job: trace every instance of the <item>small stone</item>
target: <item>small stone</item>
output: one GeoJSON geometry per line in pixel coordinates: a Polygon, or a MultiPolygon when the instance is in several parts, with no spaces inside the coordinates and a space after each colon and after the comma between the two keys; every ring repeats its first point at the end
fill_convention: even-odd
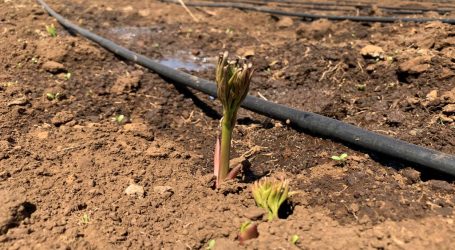
{"type": "Polygon", "coordinates": [[[277,23],[277,27],[282,28],[284,28],[292,26],[294,23],[292,18],[288,17],[282,17],[282,19],[281,17],[277,23]]]}
{"type": "Polygon", "coordinates": [[[174,194],[172,187],[168,186],[155,186],[153,189],[154,192],[160,195],[161,195],[161,197],[166,199],[170,197],[174,194]]]}
{"type": "Polygon", "coordinates": [[[144,197],[144,188],[142,186],[132,183],[134,184],[131,184],[126,188],[124,192],[128,195],[132,196],[143,197],[144,197]]]}
{"type": "Polygon", "coordinates": [[[443,114],[439,114],[436,118],[437,120],[438,118],[440,122],[446,123],[450,123],[454,121],[453,117],[455,116],[449,117],[443,114]]]}
{"type": "Polygon", "coordinates": [[[418,74],[422,73],[426,71],[431,67],[430,64],[427,63],[431,61],[431,56],[418,56],[420,57],[413,58],[404,62],[399,65],[399,71],[401,72],[405,72],[409,74],[418,74]]]}
{"type": "Polygon", "coordinates": [[[359,211],[360,207],[357,203],[352,203],[349,207],[350,211],[354,213],[357,213],[359,211]]]}
{"type": "Polygon", "coordinates": [[[420,100],[418,98],[412,97],[408,97],[406,100],[406,102],[410,105],[416,105],[420,103],[420,100]]]}
{"type": "Polygon", "coordinates": [[[23,106],[29,103],[28,99],[25,97],[22,97],[15,99],[7,103],[7,105],[8,107],[13,106],[23,106]]]}
{"type": "Polygon", "coordinates": [[[448,103],[455,104],[455,88],[454,88],[449,91],[444,92],[441,97],[441,99],[445,102],[443,103],[448,103]]]}
{"type": "Polygon", "coordinates": [[[447,68],[443,68],[441,73],[439,77],[439,79],[446,79],[451,77],[455,75],[455,73],[451,70],[447,68]]]}
{"type": "Polygon", "coordinates": [[[58,113],[51,119],[51,123],[55,125],[55,126],[59,126],[69,122],[73,120],[74,119],[74,115],[71,112],[67,111],[62,111],[58,113]]]}
{"type": "Polygon", "coordinates": [[[420,172],[412,168],[408,168],[401,170],[401,174],[407,179],[409,184],[413,184],[419,182],[420,180],[420,172]]]}
{"type": "Polygon", "coordinates": [[[384,56],[384,52],[382,48],[378,46],[372,45],[367,45],[360,50],[360,54],[365,57],[368,58],[383,58],[384,56]]]}
{"type": "Polygon", "coordinates": [[[242,48],[237,49],[236,54],[242,57],[246,58],[253,57],[255,55],[255,51],[254,48],[244,47],[240,47],[242,48]]]}
{"type": "Polygon", "coordinates": [[[443,113],[449,114],[454,113],[455,113],[455,104],[449,104],[447,105],[442,109],[443,113]]]}
{"type": "Polygon", "coordinates": [[[445,181],[439,180],[431,180],[427,182],[430,186],[431,188],[436,189],[442,190],[445,191],[452,191],[453,189],[452,185],[445,181]]]}
{"type": "Polygon", "coordinates": [[[370,222],[371,220],[368,215],[363,215],[359,220],[358,222],[361,224],[366,224],[370,222]]]}
{"type": "Polygon", "coordinates": [[[296,35],[299,37],[310,37],[314,38],[319,39],[331,33],[334,29],[334,24],[330,21],[326,19],[319,19],[307,24],[309,23],[300,23],[298,28],[296,30],[296,35]]]}
{"type": "Polygon", "coordinates": [[[266,212],[264,209],[257,207],[250,207],[252,208],[248,208],[244,213],[244,216],[249,219],[254,221],[255,220],[260,220],[266,212]]]}
{"type": "Polygon", "coordinates": [[[403,113],[399,111],[393,111],[388,114],[387,113],[387,118],[386,122],[389,126],[396,127],[397,127],[403,123],[403,121],[405,118],[403,113]]]}
{"type": "Polygon", "coordinates": [[[438,92],[437,90],[433,90],[431,91],[426,95],[426,99],[431,102],[436,100],[438,96],[438,92]]]}
{"type": "Polygon", "coordinates": [[[57,73],[67,72],[67,71],[64,65],[60,63],[53,61],[48,61],[42,65],[42,68],[47,71],[53,74],[59,74],[57,73]]]}

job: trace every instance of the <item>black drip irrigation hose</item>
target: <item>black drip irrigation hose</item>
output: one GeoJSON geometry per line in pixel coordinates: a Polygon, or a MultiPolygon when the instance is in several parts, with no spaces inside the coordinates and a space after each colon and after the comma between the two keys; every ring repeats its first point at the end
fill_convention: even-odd
{"type": "MultiPolygon", "coordinates": [[[[335,2],[309,2],[301,1],[279,0],[233,0],[233,2],[242,2],[246,3],[255,4],[265,5],[270,3],[285,4],[292,6],[310,6],[333,7],[349,7],[357,9],[372,9],[374,5],[370,4],[353,3],[335,2]]],[[[454,9],[447,8],[443,8],[431,7],[432,8],[416,7],[392,6],[376,5],[376,7],[385,11],[389,11],[394,13],[403,14],[420,14],[424,12],[433,11],[443,14],[453,11],[454,9]]]]}
{"type": "MultiPolygon", "coordinates": [[[[325,19],[337,21],[347,20],[351,21],[360,22],[381,22],[385,23],[400,22],[415,22],[420,23],[424,22],[439,21],[445,23],[451,24],[455,24],[455,19],[445,18],[429,18],[421,17],[423,18],[405,17],[392,17],[370,16],[329,15],[311,14],[310,13],[294,12],[272,9],[267,7],[259,6],[255,6],[246,4],[236,3],[225,3],[203,2],[187,2],[184,4],[188,6],[199,7],[207,7],[230,8],[235,8],[239,9],[267,13],[277,15],[298,17],[306,19],[325,19]]],[[[160,0],[166,3],[180,4],[180,2],[176,0],[160,0]]]]}
{"type": "MultiPolygon", "coordinates": [[[[354,12],[360,10],[369,10],[373,9],[373,6],[369,5],[334,3],[307,2],[279,1],[266,1],[260,0],[256,1],[248,0],[231,0],[230,3],[237,3],[255,5],[266,5],[270,3],[275,3],[277,7],[281,7],[285,8],[296,7],[300,9],[305,9],[325,11],[349,11],[354,12]]],[[[428,11],[436,11],[436,9],[408,8],[393,7],[383,6],[377,6],[377,8],[384,12],[395,14],[422,14],[428,11]]],[[[444,14],[450,12],[450,10],[438,10],[438,14],[444,14]]],[[[226,3],[226,1],[223,2],[226,3]]]]}
{"type": "MultiPolygon", "coordinates": [[[[251,96],[247,96],[242,105],[242,107],[262,115],[282,121],[290,121],[291,125],[298,127],[306,131],[326,137],[339,140],[353,145],[427,168],[430,170],[436,170],[450,175],[455,176],[455,156],[434,150],[412,144],[387,136],[374,133],[352,125],[330,118],[309,112],[302,111],[251,96]]],[[[77,33],[86,38],[91,40],[120,57],[145,67],[151,70],[165,78],[175,83],[189,87],[215,97],[217,96],[217,89],[215,83],[168,67],[154,61],[145,56],[139,54],[122,47],[107,39],[93,33],[72,23],[57,13],[52,9],[42,0],[37,0],[48,13],[57,19],[60,24],[71,32],[77,33]]]]}
{"type": "MultiPolygon", "coordinates": [[[[295,4],[304,5],[335,6],[345,6],[350,7],[371,9],[373,6],[372,4],[358,3],[344,3],[339,1],[335,2],[307,2],[303,1],[281,0],[255,0],[264,3],[280,3],[295,4]]],[[[377,5],[377,8],[381,9],[399,11],[418,11],[422,12],[433,11],[441,13],[446,13],[455,10],[454,7],[447,7],[443,8],[433,7],[428,8],[422,7],[417,7],[407,6],[409,7],[400,6],[392,7],[394,6],[377,5]]]]}

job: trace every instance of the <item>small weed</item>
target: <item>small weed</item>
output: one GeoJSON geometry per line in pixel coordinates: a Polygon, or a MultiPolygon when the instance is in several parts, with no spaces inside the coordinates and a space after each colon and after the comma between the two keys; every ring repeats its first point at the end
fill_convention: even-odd
{"type": "Polygon", "coordinates": [[[231,28],[227,28],[225,32],[227,35],[232,36],[234,34],[234,30],[231,28]]]}
{"type": "Polygon", "coordinates": [[[61,96],[61,94],[59,93],[54,93],[49,92],[45,94],[47,95],[46,96],[49,101],[58,100],[60,100],[61,96]]]}
{"type": "Polygon", "coordinates": [[[19,83],[16,81],[14,82],[0,82],[0,86],[3,87],[10,87],[15,85],[19,83]]]}
{"type": "Polygon", "coordinates": [[[331,159],[336,161],[340,163],[344,163],[348,156],[348,155],[349,154],[345,153],[340,154],[342,155],[336,156],[337,155],[331,156],[331,159]]]}
{"type": "Polygon", "coordinates": [[[72,74],[69,72],[68,72],[64,74],[64,78],[65,80],[69,80],[71,78],[72,74]]]}
{"type": "Polygon", "coordinates": [[[112,119],[119,124],[122,124],[126,122],[126,117],[124,115],[120,114],[121,115],[117,115],[112,119]]]}
{"type": "Polygon", "coordinates": [[[85,212],[81,218],[81,223],[84,224],[88,224],[90,221],[90,216],[86,213],[85,212]]]}
{"type": "Polygon", "coordinates": [[[357,90],[360,91],[365,91],[366,87],[366,84],[358,84],[357,86],[357,90]]]}
{"type": "Polygon", "coordinates": [[[386,56],[386,58],[385,58],[388,63],[391,64],[393,63],[394,59],[394,57],[390,56],[386,56]]]}
{"type": "Polygon", "coordinates": [[[215,247],[216,241],[213,239],[212,239],[208,241],[208,247],[207,245],[206,250],[213,250],[215,247]]]}
{"type": "Polygon", "coordinates": [[[57,35],[57,31],[55,26],[53,25],[55,24],[52,24],[48,26],[46,24],[46,30],[51,37],[56,37],[57,35]]]}
{"type": "Polygon", "coordinates": [[[295,235],[292,235],[290,240],[291,244],[296,245],[300,238],[298,235],[294,234],[295,235]]]}

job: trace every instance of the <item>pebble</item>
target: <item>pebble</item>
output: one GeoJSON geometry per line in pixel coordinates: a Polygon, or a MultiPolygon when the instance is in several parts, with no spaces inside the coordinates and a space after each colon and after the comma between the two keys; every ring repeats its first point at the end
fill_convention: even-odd
{"type": "Polygon", "coordinates": [[[420,180],[420,172],[414,169],[410,168],[406,168],[406,169],[401,170],[401,174],[408,180],[409,184],[413,184],[419,182],[420,180]]]}
{"type": "Polygon", "coordinates": [[[143,187],[139,185],[132,183],[134,184],[130,184],[125,190],[125,194],[132,196],[143,197],[145,192],[143,187]]]}
{"type": "Polygon", "coordinates": [[[449,114],[451,113],[455,113],[455,104],[449,104],[445,106],[442,111],[445,113],[449,114]]]}
{"type": "Polygon", "coordinates": [[[55,125],[55,126],[59,126],[69,122],[73,120],[74,119],[74,115],[71,112],[67,111],[62,111],[58,113],[51,119],[51,123],[55,125]]]}
{"type": "Polygon", "coordinates": [[[373,45],[367,45],[360,50],[360,54],[365,57],[376,58],[383,58],[384,54],[384,50],[381,47],[373,45]]]}
{"type": "Polygon", "coordinates": [[[169,186],[155,186],[153,189],[154,192],[160,194],[163,198],[167,199],[168,198],[174,194],[173,188],[169,186]]]}
{"type": "Polygon", "coordinates": [[[8,107],[13,106],[23,106],[29,103],[28,99],[24,97],[20,97],[20,98],[15,99],[7,103],[7,105],[8,107]]]}
{"type": "Polygon", "coordinates": [[[244,213],[244,216],[249,219],[255,221],[253,220],[258,220],[262,219],[263,215],[266,213],[264,209],[257,207],[250,207],[252,208],[248,208],[244,213]]]}
{"type": "Polygon", "coordinates": [[[294,23],[293,19],[289,17],[283,17],[277,22],[277,26],[280,28],[284,28],[292,26],[294,23]]]}
{"type": "Polygon", "coordinates": [[[47,71],[53,74],[57,74],[62,72],[66,72],[67,71],[64,65],[60,63],[53,61],[48,61],[42,65],[42,68],[47,71]]]}
{"type": "Polygon", "coordinates": [[[426,95],[426,99],[431,102],[436,100],[438,96],[438,92],[437,90],[433,90],[431,91],[426,95]]]}
{"type": "Polygon", "coordinates": [[[399,65],[399,71],[402,72],[406,72],[409,74],[418,74],[422,73],[426,71],[431,67],[430,64],[427,63],[431,61],[431,56],[421,56],[407,60],[399,65]]]}
{"type": "Polygon", "coordinates": [[[445,181],[439,180],[431,180],[427,182],[433,189],[437,189],[447,191],[452,191],[453,189],[452,185],[445,181]]]}

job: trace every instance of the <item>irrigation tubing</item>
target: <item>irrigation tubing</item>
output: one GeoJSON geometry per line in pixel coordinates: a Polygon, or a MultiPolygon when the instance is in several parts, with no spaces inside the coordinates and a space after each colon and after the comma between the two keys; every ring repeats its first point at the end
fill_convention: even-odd
{"type": "MultiPolygon", "coordinates": [[[[237,3],[263,6],[272,3],[276,3],[276,6],[286,8],[292,7],[296,7],[300,9],[305,9],[325,11],[349,11],[353,12],[362,9],[372,9],[372,6],[365,5],[345,4],[329,3],[325,3],[311,2],[300,2],[268,1],[264,1],[238,0],[231,0],[232,3],[237,3]]],[[[376,6],[384,12],[395,14],[422,14],[426,11],[432,11],[432,9],[409,9],[396,7],[376,6]]],[[[443,10],[437,12],[441,14],[447,13],[451,11],[441,11],[443,10]]]]}
{"type": "MultiPolygon", "coordinates": [[[[352,125],[327,117],[309,112],[302,111],[255,97],[248,95],[242,104],[242,107],[262,115],[275,119],[283,121],[290,121],[291,125],[301,128],[305,131],[325,137],[339,140],[365,149],[418,165],[432,170],[436,170],[450,175],[455,176],[455,156],[409,143],[387,136],[374,133],[352,125]]],[[[147,57],[124,48],[107,39],[93,33],[72,23],[57,13],[52,9],[42,0],[37,0],[48,13],[57,19],[60,24],[71,32],[77,33],[86,38],[91,40],[120,57],[134,62],[151,70],[165,78],[175,83],[189,87],[214,97],[218,96],[215,83],[171,68],[156,62],[147,57]]]]}
{"type": "MultiPolygon", "coordinates": [[[[306,19],[325,19],[337,21],[346,20],[360,22],[381,22],[385,23],[400,22],[415,22],[420,23],[424,22],[439,21],[445,23],[451,24],[455,24],[455,19],[445,18],[429,18],[421,17],[423,18],[405,17],[393,17],[371,16],[360,16],[338,15],[326,15],[314,14],[298,12],[292,12],[280,10],[272,9],[267,7],[259,6],[255,6],[246,4],[236,3],[225,3],[203,2],[186,2],[185,6],[202,7],[234,8],[245,10],[267,13],[275,15],[289,16],[298,17],[306,19]]],[[[180,4],[178,0],[161,0],[162,2],[169,3],[180,4]]]]}
{"type": "MultiPolygon", "coordinates": [[[[270,1],[266,0],[235,0],[232,2],[241,3],[254,4],[265,5],[270,3],[285,4],[288,6],[318,6],[322,7],[318,10],[338,10],[340,9],[322,8],[325,7],[352,7],[358,9],[372,9],[374,5],[368,4],[354,3],[332,2],[307,2],[287,0],[274,0],[270,1]]],[[[435,11],[441,14],[447,13],[452,11],[455,9],[443,8],[434,8],[412,7],[403,7],[399,6],[393,7],[394,6],[377,5],[377,8],[382,9],[388,12],[392,12],[398,14],[421,14],[428,11],[435,11]]],[[[282,6],[286,7],[286,5],[282,6]]]]}
{"type": "MultiPolygon", "coordinates": [[[[309,5],[316,6],[314,5],[325,6],[345,6],[359,8],[373,8],[372,4],[358,3],[346,3],[338,1],[336,2],[306,2],[302,1],[282,0],[274,0],[270,1],[266,0],[255,0],[264,3],[282,3],[304,5],[309,5]]],[[[413,7],[411,6],[407,7],[403,6],[399,6],[393,7],[394,6],[377,5],[377,8],[381,9],[392,10],[415,11],[427,12],[428,11],[433,11],[441,13],[445,13],[453,11],[455,9],[452,7],[438,8],[433,7],[429,8],[419,7],[413,7]]]]}

